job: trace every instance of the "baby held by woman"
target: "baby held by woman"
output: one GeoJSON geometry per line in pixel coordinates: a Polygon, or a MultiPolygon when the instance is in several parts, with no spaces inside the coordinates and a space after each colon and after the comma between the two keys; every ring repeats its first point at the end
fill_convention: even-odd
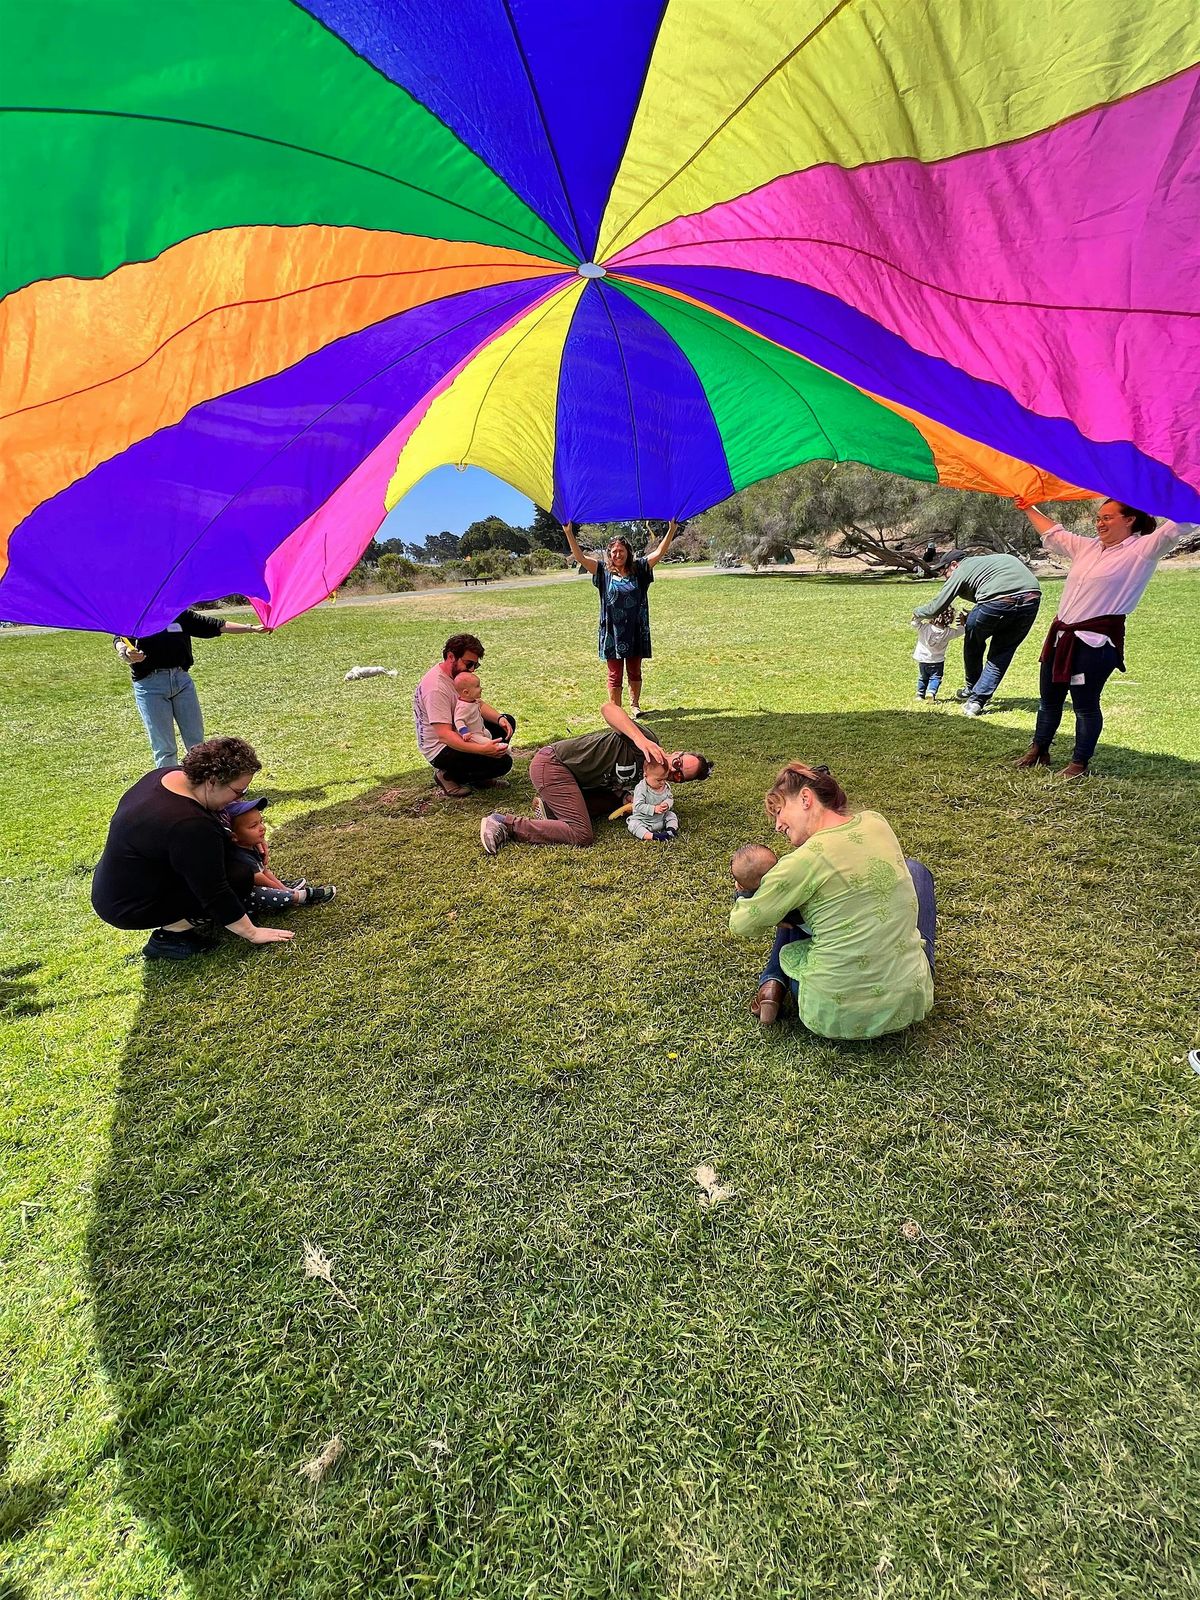
{"type": "MultiPolygon", "coordinates": [[[[735,885],[736,897],[749,898],[756,892],[765,876],[778,862],[778,856],[770,847],[758,844],[747,844],[735,851],[731,859],[731,872],[735,885]]],[[[802,922],[799,912],[789,913],[789,919],[779,925],[792,928],[802,922]]]]}

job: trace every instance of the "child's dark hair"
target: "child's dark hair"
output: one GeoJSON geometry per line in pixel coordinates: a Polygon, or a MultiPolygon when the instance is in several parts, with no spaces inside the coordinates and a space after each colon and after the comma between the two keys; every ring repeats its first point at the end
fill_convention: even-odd
{"type": "Polygon", "coordinates": [[[766,810],[773,818],[787,799],[805,788],[811,789],[822,805],[835,812],[845,812],[847,805],[847,798],[841,786],[825,766],[811,767],[801,762],[791,762],[781,770],[765,799],[766,810]]]}
{"type": "Polygon", "coordinates": [[[936,626],[946,628],[953,625],[955,614],[953,600],[940,611],[926,620],[936,626]]]}

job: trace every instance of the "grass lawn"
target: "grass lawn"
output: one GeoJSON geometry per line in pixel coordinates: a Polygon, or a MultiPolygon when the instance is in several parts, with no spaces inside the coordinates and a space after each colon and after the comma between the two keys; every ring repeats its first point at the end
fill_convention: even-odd
{"type": "MultiPolygon", "coordinates": [[[[1197,1104],[1200,840],[1200,572],[1157,576],[1130,629],[1130,673],[1112,682],[1095,778],[1076,787],[1010,770],[1033,725],[1037,648],[1023,647],[994,714],[978,721],[914,704],[908,584],[782,577],[671,577],[652,593],[656,649],[646,696],[656,734],[717,761],[710,783],[680,791],[681,839],[652,850],[612,825],[591,851],[478,850],[482,802],[435,799],[411,736],[410,685],[460,625],[484,637],[488,698],[519,713],[523,747],[599,725],[593,589],[578,583],[319,610],[274,636],[199,643],[197,676],[210,730],[249,736],[264,760],[276,870],[339,884],[336,904],[298,921],[296,942],[255,951],[235,941],[183,970],[142,967],[139,937],[112,933],[90,915],[87,879],[117,797],[149,764],[126,678],[103,639],[62,634],[0,639],[4,760],[0,767],[0,1253],[0,1563],[3,1600],[341,1600],[369,1596],[587,1597],[1154,1600],[1200,1593],[1197,1104]],[[746,1011],[765,951],[727,939],[728,857],[738,843],[770,837],[760,798],[779,763],[795,755],[831,764],[856,803],[879,808],[936,876],[940,906],[937,1008],[923,1026],[875,1044],[837,1045],[782,1028],[764,1037],[746,1011]],[[735,1196],[701,1210],[691,1169],[711,1162],[735,1196]],[[316,1489],[296,1471],[336,1434],[345,1454],[316,1489]],[[304,1240],[325,1251],[346,1299],[300,1269],[304,1240]],[[399,678],[342,683],[358,663],[397,666],[399,678]]],[[[523,768],[507,804],[528,804],[523,768]]]]}

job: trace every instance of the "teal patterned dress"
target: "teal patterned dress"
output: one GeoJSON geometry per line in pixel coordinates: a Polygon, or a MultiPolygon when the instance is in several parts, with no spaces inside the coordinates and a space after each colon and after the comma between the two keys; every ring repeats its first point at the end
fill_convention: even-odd
{"type": "Polygon", "coordinates": [[[600,593],[599,658],[609,661],[633,657],[648,658],[652,655],[647,591],[654,578],[653,570],[644,558],[636,558],[629,576],[619,577],[611,573],[604,561],[598,561],[592,581],[600,593]]]}

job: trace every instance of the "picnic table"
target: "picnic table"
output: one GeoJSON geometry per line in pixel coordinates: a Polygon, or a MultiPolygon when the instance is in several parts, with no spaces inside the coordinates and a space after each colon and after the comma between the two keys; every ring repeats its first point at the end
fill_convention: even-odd
{"type": "Polygon", "coordinates": [[[492,579],[487,576],[468,576],[463,579],[464,586],[469,585],[488,584],[492,579]]]}

